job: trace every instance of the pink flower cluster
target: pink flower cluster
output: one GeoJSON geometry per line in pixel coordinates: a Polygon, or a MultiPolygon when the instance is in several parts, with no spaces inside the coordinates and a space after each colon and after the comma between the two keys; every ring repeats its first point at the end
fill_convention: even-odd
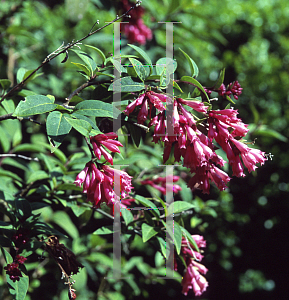
{"type": "MultiPolygon", "coordinates": [[[[197,252],[193,245],[190,243],[183,237],[182,240],[181,252],[187,265],[184,276],[181,283],[183,288],[182,293],[187,296],[189,289],[193,289],[196,296],[200,296],[204,291],[205,293],[207,286],[208,288],[208,283],[204,276],[200,274],[207,274],[208,269],[203,265],[199,263],[204,256],[197,252]]],[[[206,247],[206,242],[202,236],[198,235],[192,235],[192,237],[195,241],[198,247],[199,248],[206,247]]]]}
{"type": "MultiPolygon", "coordinates": [[[[130,44],[131,43],[135,43],[135,42],[143,45],[145,44],[147,40],[151,40],[152,38],[152,31],[146,26],[141,18],[144,13],[144,9],[142,7],[138,6],[130,12],[129,24],[123,23],[125,24],[121,24],[124,28],[124,32],[130,44]]],[[[124,13],[130,9],[130,8],[135,4],[127,0],[122,0],[121,5],[122,13],[124,13]]]]}
{"type": "Polygon", "coordinates": [[[223,83],[218,89],[210,88],[205,88],[206,93],[209,95],[213,92],[212,91],[218,92],[219,95],[224,97],[232,95],[237,100],[239,99],[237,98],[241,95],[243,88],[241,88],[241,86],[238,81],[235,81],[231,83],[226,87],[223,83]]]}
{"type": "MultiPolygon", "coordinates": [[[[138,123],[143,124],[147,119],[149,114],[150,121],[148,126],[154,126],[153,141],[156,143],[160,141],[164,142],[165,147],[163,156],[164,164],[169,158],[173,148],[174,158],[177,162],[182,161],[183,165],[188,168],[195,175],[190,179],[188,186],[193,190],[199,188],[205,193],[209,193],[211,181],[222,191],[227,188],[226,184],[230,181],[230,177],[216,165],[223,167],[226,162],[214,151],[218,148],[213,144],[213,140],[219,144],[226,153],[229,162],[232,167],[234,176],[244,176],[244,169],[241,159],[250,172],[256,169],[256,163],[264,164],[265,160],[265,153],[257,149],[250,148],[239,139],[245,136],[248,131],[248,125],[244,124],[241,119],[237,118],[238,111],[233,109],[215,110],[211,110],[201,102],[194,100],[185,100],[181,98],[176,98],[172,101],[170,97],[164,94],[147,91],[127,106],[124,113],[129,115],[135,110],[137,106],[141,107],[138,113],[138,123]],[[193,113],[195,111],[202,114],[207,121],[207,125],[200,125],[193,113]],[[173,103],[173,110],[171,114],[167,114],[165,103],[173,103]],[[154,106],[159,112],[152,118],[152,107],[154,106]],[[190,109],[185,109],[187,105],[190,109]]],[[[232,85],[231,90],[235,88],[236,83],[232,85]]]]}
{"type": "MultiPolygon", "coordinates": [[[[83,183],[83,193],[86,193],[88,201],[92,202],[97,209],[100,205],[103,202],[112,207],[115,202],[120,200],[121,195],[121,199],[129,197],[128,193],[132,190],[131,177],[126,172],[112,168],[106,165],[100,164],[95,165],[94,161],[89,161],[83,170],[78,174],[74,183],[80,187],[83,183]],[[116,185],[115,178],[116,177],[120,179],[120,187],[119,185],[120,195],[118,195],[114,192],[114,185],[116,185]]],[[[95,155],[99,160],[102,154],[106,160],[112,164],[113,164],[112,156],[102,147],[104,146],[112,152],[120,152],[118,148],[119,146],[123,146],[119,141],[112,140],[118,136],[114,133],[109,133],[105,134],[100,134],[90,138],[95,155]]]]}
{"type": "Polygon", "coordinates": [[[24,264],[24,262],[28,259],[22,256],[18,255],[17,255],[13,262],[14,263],[9,264],[5,267],[4,268],[12,281],[15,282],[15,281],[19,281],[22,276],[22,274],[19,268],[19,264],[24,264]]]}
{"type": "Polygon", "coordinates": [[[163,94],[159,94],[152,91],[148,91],[138,96],[139,97],[128,105],[124,111],[125,114],[129,116],[134,110],[137,106],[141,106],[141,107],[138,114],[137,120],[139,124],[143,124],[147,119],[148,114],[151,115],[152,109],[154,107],[160,111],[164,111],[165,109],[163,102],[167,102],[166,101],[167,96],[163,94]]]}
{"type": "Polygon", "coordinates": [[[173,183],[178,181],[179,180],[179,176],[170,176],[166,177],[158,177],[155,179],[148,179],[141,181],[141,184],[144,185],[150,185],[161,192],[164,196],[165,195],[167,190],[172,192],[177,193],[181,190],[181,187],[178,185],[173,183]]]}

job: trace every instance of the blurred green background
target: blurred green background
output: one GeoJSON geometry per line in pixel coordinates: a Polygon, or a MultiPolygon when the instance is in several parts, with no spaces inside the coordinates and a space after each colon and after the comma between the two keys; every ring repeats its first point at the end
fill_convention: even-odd
{"type": "MultiPolygon", "coordinates": [[[[200,299],[289,299],[288,279],[289,275],[288,251],[289,209],[289,178],[288,174],[289,160],[288,142],[289,102],[288,92],[289,82],[289,7],[286,1],[278,0],[224,1],[210,0],[197,1],[143,0],[142,5],[146,10],[143,17],[145,24],[153,30],[153,39],[143,47],[154,62],[165,56],[166,34],[164,25],[159,21],[171,21],[182,22],[174,25],[174,56],[179,64],[175,78],[190,69],[179,49],[180,47],[194,59],[200,70],[198,79],[205,87],[210,87],[217,78],[221,69],[226,68],[225,85],[237,79],[244,89],[235,106],[244,122],[251,125],[248,139],[256,140],[256,144],[261,150],[273,155],[272,160],[268,160],[266,164],[244,178],[232,178],[227,191],[220,193],[213,187],[209,196],[196,192],[193,196],[193,202],[201,208],[206,200],[218,200],[217,215],[200,210],[189,220],[190,232],[203,234],[207,242],[204,263],[209,269],[207,276],[210,288],[200,299]]],[[[113,19],[119,12],[117,8],[118,1],[101,0],[27,1],[0,1],[0,78],[8,78],[15,83],[18,68],[35,69],[47,55],[57,49],[60,45],[80,38],[87,34],[96,20],[100,20],[100,26],[113,19]]],[[[70,62],[76,61],[75,57],[64,64],[59,63],[65,57],[59,57],[44,67],[42,76],[29,83],[26,87],[40,94],[52,94],[60,102],[85,81],[70,62]]],[[[141,293],[126,295],[126,299],[155,299],[155,293],[162,294],[168,299],[194,299],[182,295],[179,282],[163,280],[162,284],[151,283],[148,279],[136,281],[141,293]]],[[[92,36],[83,42],[99,48],[106,54],[113,51],[113,27],[109,26],[98,34],[92,36]]],[[[88,272],[88,278],[82,278],[80,299],[96,299],[94,293],[101,283],[101,277],[93,277],[93,272],[88,272]]],[[[49,283],[50,278],[44,276],[41,283],[34,281],[28,297],[34,299],[51,287],[49,283]]],[[[6,139],[15,145],[27,142],[28,133],[34,132],[29,125],[23,127],[18,137],[7,135],[6,139]]],[[[140,245],[134,249],[134,256],[144,256],[145,263],[151,264],[156,259],[152,253],[143,253],[140,245]]],[[[126,38],[122,36],[122,53],[132,53],[127,44],[126,38]]],[[[65,299],[67,294],[58,290],[53,299],[65,299]]],[[[120,292],[100,299],[123,299],[120,292]]],[[[3,276],[0,281],[3,299],[9,299],[4,292],[3,276]]],[[[9,148],[1,138],[2,153],[9,148]]],[[[78,221],[72,218],[72,227],[79,226],[78,221]]],[[[144,275],[136,271],[136,280],[144,275]]],[[[228,103],[219,102],[220,109],[228,103]]],[[[100,257],[94,259],[101,261],[100,257]]]]}

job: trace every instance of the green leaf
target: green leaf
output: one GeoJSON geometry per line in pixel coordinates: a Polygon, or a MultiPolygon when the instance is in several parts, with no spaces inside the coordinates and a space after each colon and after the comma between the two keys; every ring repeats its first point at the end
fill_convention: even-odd
{"type": "Polygon", "coordinates": [[[149,224],[143,223],[142,226],[142,236],[143,242],[146,242],[154,236],[157,235],[158,231],[155,230],[154,227],[147,225],[149,224]]]}
{"type": "Polygon", "coordinates": [[[70,131],[72,127],[72,125],[68,123],[66,119],[64,117],[65,115],[58,111],[53,111],[48,115],[46,125],[47,134],[49,138],[49,140],[53,150],[59,147],[64,139],[70,131]]]}
{"type": "Polygon", "coordinates": [[[15,109],[15,105],[13,100],[9,99],[10,100],[4,99],[5,100],[1,102],[3,103],[1,103],[5,110],[6,110],[7,114],[13,113],[15,109]]]}
{"type": "Polygon", "coordinates": [[[84,52],[82,52],[78,50],[70,49],[71,50],[75,52],[83,61],[87,67],[90,71],[90,72],[89,76],[93,75],[93,73],[97,66],[95,62],[91,57],[91,56],[84,52]]]}
{"type": "Polygon", "coordinates": [[[110,61],[120,74],[121,73],[126,73],[127,71],[125,67],[121,64],[119,60],[117,60],[112,57],[111,57],[107,59],[109,60],[107,61],[110,61]]]}
{"type": "Polygon", "coordinates": [[[67,114],[65,114],[64,117],[67,122],[76,130],[83,135],[87,137],[89,137],[89,132],[91,131],[92,127],[89,122],[88,122],[84,120],[78,119],[74,119],[67,114]]]}
{"type": "Polygon", "coordinates": [[[92,127],[94,129],[98,131],[100,131],[98,127],[96,126],[95,122],[94,122],[88,117],[84,115],[78,113],[78,111],[77,111],[72,114],[70,115],[73,117],[77,119],[81,119],[89,123],[92,127]]]}
{"type": "Polygon", "coordinates": [[[34,171],[29,177],[27,181],[27,184],[34,182],[38,180],[48,179],[49,177],[49,173],[48,175],[45,171],[41,170],[36,170],[38,171],[34,171]]]}
{"type": "Polygon", "coordinates": [[[7,282],[10,294],[13,296],[13,299],[18,300],[25,300],[26,295],[28,290],[29,284],[29,277],[26,275],[21,271],[22,275],[23,276],[18,278],[21,280],[13,282],[7,274],[6,275],[7,282]]]}
{"type": "Polygon", "coordinates": [[[91,72],[90,71],[85,65],[78,63],[70,62],[73,64],[77,67],[87,75],[90,76],[91,72]]]}
{"type": "Polygon", "coordinates": [[[58,106],[55,104],[53,104],[53,100],[48,97],[41,95],[32,95],[25,98],[25,101],[20,101],[20,102],[17,106],[13,116],[23,117],[32,115],[45,113],[53,110],[58,106]]]}
{"type": "Polygon", "coordinates": [[[134,220],[133,215],[130,210],[129,208],[121,208],[121,215],[123,218],[127,227],[129,224],[130,223],[134,220]]]}
{"type": "Polygon", "coordinates": [[[0,79],[0,83],[2,87],[3,90],[7,90],[10,86],[11,85],[11,81],[8,79],[0,79]]]}
{"type": "Polygon", "coordinates": [[[225,72],[225,68],[221,70],[219,77],[215,83],[213,87],[213,89],[219,89],[223,82],[224,82],[225,72]]]}
{"type": "Polygon", "coordinates": [[[178,82],[173,81],[173,87],[178,89],[181,93],[184,93],[177,83],[178,82]]]}
{"type": "Polygon", "coordinates": [[[184,201],[175,201],[169,206],[168,211],[168,215],[172,215],[173,213],[177,214],[190,209],[194,207],[196,207],[192,204],[184,201]]]}
{"type": "Polygon", "coordinates": [[[18,218],[26,218],[30,217],[32,212],[30,204],[26,199],[16,198],[15,201],[16,215],[17,213],[18,218]]]}
{"type": "Polygon", "coordinates": [[[0,221],[0,229],[3,229],[1,228],[6,229],[13,229],[14,228],[12,224],[11,223],[3,222],[5,221],[0,221]]]}
{"type": "Polygon", "coordinates": [[[130,44],[127,45],[129,46],[135,50],[148,64],[150,68],[150,72],[149,74],[150,76],[153,71],[152,62],[151,60],[144,50],[143,51],[140,47],[130,44]]]}
{"type": "Polygon", "coordinates": [[[158,236],[156,237],[160,245],[162,254],[163,254],[164,258],[166,258],[166,251],[167,245],[169,248],[169,244],[166,243],[166,242],[162,237],[158,236]]]}
{"type": "Polygon", "coordinates": [[[83,45],[90,48],[94,50],[98,53],[101,58],[102,62],[104,63],[106,58],[103,52],[99,49],[93,46],[89,45],[83,45]]]}
{"type": "Polygon", "coordinates": [[[78,114],[89,116],[100,117],[104,117],[117,118],[118,116],[121,112],[111,104],[110,103],[106,103],[99,100],[87,100],[77,104],[75,107],[76,111],[74,111],[78,114]]]}
{"type": "Polygon", "coordinates": [[[197,77],[199,73],[199,70],[196,64],[192,58],[180,48],[179,48],[186,58],[189,63],[189,64],[191,71],[191,76],[193,77],[197,77]]]}
{"type": "Polygon", "coordinates": [[[160,58],[156,63],[156,73],[159,75],[164,74],[162,75],[166,76],[166,72],[168,72],[170,74],[174,73],[177,67],[177,62],[174,60],[170,58],[164,57],[165,58],[160,58]]]}
{"type": "Polygon", "coordinates": [[[101,235],[112,234],[113,232],[113,225],[107,225],[109,226],[104,226],[100,228],[99,228],[95,231],[92,233],[95,235],[101,235]]]}
{"type": "Polygon", "coordinates": [[[8,251],[1,247],[1,251],[4,258],[7,264],[9,264],[13,263],[13,258],[8,251]]]}
{"type": "Polygon", "coordinates": [[[184,76],[179,80],[188,82],[192,83],[192,84],[200,89],[206,97],[209,102],[209,98],[202,85],[195,79],[189,76],[184,76]]]}
{"type": "Polygon", "coordinates": [[[71,220],[69,216],[66,212],[62,211],[56,211],[53,215],[52,221],[62,228],[63,229],[74,239],[75,239],[79,237],[79,233],[76,226],[74,224],[71,220]]]}
{"type": "Polygon", "coordinates": [[[138,78],[139,77],[143,82],[149,74],[147,73],[150,73],[145,70],[148,70],[149,72],[149,69],[144,67],[142,63],[140,61],[133,58],[129,58],[130,63],[131,61],[132,66],[128,67],[128,74],[131,75],[133,75],[129,73],[129,70],[134,70],[134,72],[138,78]]]}
{"type": "Polygon", "coordinates": [[[137,196],[136,194],[135,199],[138,201],[147,208],[149,209],[145,209],[149,211],[152,210],[152,213],[158,218],[160,215],[159,209],[157,207],[154,203],[142,196],[138,195],[137,196]]]}
{"type": "Polygon", "coordinates": [[[115,81],[109,86],[108,91],[128,92],[136,92],[145,89],[145,87],[144,83],[137,82],[133,81],[131,77],[129,76],[125,77],[123,77],[115,81]]]}
{"type": "Polygon", "coordinates": [[[193,246],[194,247],[196,251],[200,252],[200,251],[195,241],[192,237],[191,235],[184,227],[180,226],[181,230],[183,234],[193,246]]]}
{"type": "Polygon", "coordinates": [[[19,68],[17,72],[16,79],[17,79],[17,83],[20,83],[24,78],[24,76],[27,71],[27,69],[25,68],[19,68]]]}
{"type": "Polygon", "coordinates": [[[175,221],[174,224],[174,243],[176,250],[177,254],[179,255],[181,250],[182,234],[181,228],[179,224],[175,221]]]}

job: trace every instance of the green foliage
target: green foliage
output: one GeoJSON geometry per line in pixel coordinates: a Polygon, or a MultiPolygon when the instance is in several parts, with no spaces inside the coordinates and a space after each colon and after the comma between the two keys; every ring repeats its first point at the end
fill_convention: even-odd
{"type": "MultiPolygon", "coordinates": [[[[282,235],[288,218],[288,184],[287,180],[288,158],[288,54],[287,21],[289,14],[286,1],[223,1],[220,9],[220,1],[143,1],[142,5],[146,10],[144,21],[153,31],[154,39],[145,46],[130,45],[122,34],[121,59],[113,56],[113,25],[88,38],[85,45],[80,45],[54,59],[39,72],[29,76],[63,42],[71,42],[87,34],[98,18],[102,24],[119,14],[113,1],[67,1],[57,3],[30,1],[2,1],[0,15],[2,32],[0,71],[0,93],[1,97],[18,83],[30,76],[24,85],[0,103],[0,117],[11,113],[14,118],[0,121],[0,153],[18,155],[10,157],[0,157],[0,241],[2,253],[6,263],[12,263],[15,250],[14,233],[22,228],[28,229],[34,238],[20,248],[19,253],[28,258],[19,281],[14,282],[2,273],[0,299],[9,299],[8,290],[14,299],[67,299],[67,291],[61,280],[61,271],[53,261],[46,258],[43,264],[38,260],[47,237],[53,234],[61,237],[61,242],[74,252],[85,267],[74,277],[77,296],[81,299],[146,299],[155,295],[155,289],[169,299],[180,298],[180,276],[177,282],[160,279],[165,273],[164,258],[167,252],[166,233],[174,240],[175,253],[180,254],[182,236],[198,249],[191,233],[204,234],[208,247],[205,253],[210,274],[210,299],[237,297],[238,293],[246,293],[246,299],[283,299],[287,282],[279,277],[287,254],[282,241],[287,237],[282,235]],[[166,208],[159,192],[143,186],[140,182],[147,174],[162,175],[162,148],[144,137],[144,129],[126,122],[118,139],[126,146],[113,158],[116,164],[128,165],[128,171],[135,179],[136,206],[146,207],[142,216],[135,210],[121,209],[122,257],[121,261],[124,280],[104,279],[113,277],[112,235],[113,231],[112,222],[102,208],[95,212],[81,193],[82,189],[73,184],[76,176],[88,161],[91,154],[83,138],[103,132],[103,120],[127,119],[121,112],[135,95],[144,91],[149,86],[159,90],[168,87],[167,75],[172,74],[191,85],[173,81],[174,95],[209,98],[203,87],[219,88],[223,82],[227,84],[237,79],[244,89],[241,98],[233,104],[246,123],[250,123],[250,132],[246,139],[248,143],[255,141],[263,150],[274,155],[273,160],[244,179],[231,182],[229,191],[219,193],[213,189],[211,197],[205,197],[197,192],[193,195],[186,185],[186,180],[180,180],[182,190],[170,206],[166,208]],[[174,60],[166,59],[166,26],[157,21],[177,20],[182,22],[174,24],[174,60]],[[122,91],[121,111],[112,104],[112,91],[122,91]],[[174,232],[168,232],[171,227],[164,222],[165,217],[174,214],[174,232]],[[278,257],[271,261],[265,258],[276,252],[278,247],[278,257]],[[122,75],[121,79],[114,81],[114,68],[122,75]],[[271,230],[264,226],[269,219],[272,225],[271,230]],[[84,84],[88,85],[81,90],[76,90],[84,84]]],[[[221,110],[228,102],[221,99],[217,104],[221,110]]],[[[182,175],[187,170],[178,166],[178,174],[182,175]]]]}

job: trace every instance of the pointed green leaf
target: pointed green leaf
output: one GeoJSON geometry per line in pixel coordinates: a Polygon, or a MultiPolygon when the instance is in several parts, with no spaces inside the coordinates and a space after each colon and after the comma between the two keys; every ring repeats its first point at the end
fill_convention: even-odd
{"type": "Polygon", "coordinates": [[[224,81],[225,72],[225,68],[221,70],[219,77],[213,87],[213,89],[219,89],[222,84],[224,81]]]}
{"type": "Polygon", "coordinates": [[[36,170],[38,171],[35,171],[31,174],[27,180],[27,184],[32,183],[30,182],[34,182],[38,180],[48,179],[49,177],[49,173],[48,175],[45,171],[41,170],[36,170]]]}
{"type": "Polygon", "coordinates": [[[181,79],[181,81],[193,83],[192,84],[197,87],[201,90],[208,100],[209,102],[209,98],[202,85],[195,79],[189,76],[183,76],[181,79]]]}
{"type": "Polygon", "coordinates": [[[143,242],[146,242],[154,236],[157,235],[158,232],[154,229],[154,227],[147,225],[149,224],[143,223],[142,226],[142,236],[143,242]]]}
{"type": "Polygon", "coordinates": [[[90,55],[84,52],[78,50],[70,49],[73,51],[81,58],[87,67],[90,71],[90,76],[92,75],[97,66],[95,62],[91,57],[90,55]]]}
{"type": "Polygon", "coordinates": [[[189,63],[189,64],[191,71],[191,76],[193,77],[197,77],[199,73],[199,70],[196,64],[192,58],[180,48],[179,48],[186,58],[189,63]]]}
{"type": "Polygon", "coordinates": [[[70,115],[73,117],[77,119],[81,119],[89,123],[92,127],[94,129],[98,131],[100,131],[98,127],[96,126],[95,122],[94,122],[88,117],[84,115],[78,113],[78,111],[77,111],[72,114],[70,115]]]}
{"type": "MultiPolygon", "coordinates": [[[[151,210],[154,215],[158,218],[160,215],[159,209],[157,207],[154,203],[142,196],[138,195],[137,196],[136,194],[135,199],[138,201],[148,209],[145,210],[149,211],[151,210]]],[[[144,210],[146,209],[144,208],[143,208],[144,210]]]]}
{"type": "Polygon", "coordinates": [[[192,204],[184,201],[175,201],[169,206],[168,211],[168,215],[172,215],[173,213],[175,214],[180,213],[184,211],[188,210],[194,207],[196,207],[192,204]]]}
{"type": "Polygon", "coordinates": [[[92,127],[89,122],[85,121],[86,120],[77,119],[73,119],[70,115],[66,114],[64,114],[64,117],[67,122],[76,130],[83,135],[87,137],[89,137],[89,132],[91,131],[92,127]]]}
{"type": "Polygon", "coordinates": [[[86,116],[103,117],[117,118],[118,116],[121,112],[111,104],[110,103],[106,103],[99,100],[85,100],[85,101],[78,103],[75,107],[77,114],[86,115],[86,116]]]}
{"type": "Polygon", "coordinates": [[[196,250],[196,251],[200,252],[200,251],[195,241],[192,237],[191,235],[184,227],[180,226],[183,236],[185,236],[188,240],[193,246],[196,250]]]}
{"type": "Polygon", "coordinates": [[[101,58],[102,62],[104,63],[106,58],[103,52],[99,49],[93,46],[89,45],[85,45],[85,46],[90,48],[94,50],[98,53],[101,58]]]}
{"type": "Polygon", "coordinates": [[[143,81],[145,80],[148,75],[149,74],[145,71],[150,69],[146,68],[145,68],[141,62],[133,58],[129,58],[129,60],[131,63],[133,65],[128,67],[128,74],[131,75],[133,75],[129,73],[129,70],[131,70],[133,69],[137,77],[138,77],[143,81]]]}
{"type": "Polygon", "coordinates": [[[174,224],[174,243],[176,250],[177,254],[179,255],[181,250],[182,234],[181,228],[179,224],[175,221],[174,224]]]}
{"type": "Polygon", "coordinates": [[[150,76],[153,71],[152,62],[151,60],[144,50],[143,51],[140,47],[130,44],[127,45],[129,46],[135,50],[148,64],[150,68],[150,72],[149,74],[150,76]]]}
{"type": "Polygon", "coordinates": [[[73,64],[77,67],[87,75],[90,76],[91,72],[90,71],[85,65],[78,63],[70,62],[73,64]]]}
{"type": "Polygon", "coordinates": [[[13,116],[22,117],[45,113],[53,110],[58,106],[52,102],[54,101],[48,97],[41,95],[30,95],[32,96],[27,96],[24,101],[20,101],[20,102],[16,108],[15,113],[14,111],[13,116]]]}
{"type": "Polygon", "coordinates": [[[129,208],[121,208],[121,215],[123,218],[127,227],[129,224],[130,223],[134,220],[133,215],[130,210],[129,208]]]}
{"type": "Polygon", "coordinates": [[[145,89],[145,87],[144,83],[142,83],[134,81],[133,80],[130,76],[128,76],[119,79],[115,81],[109,86],[108,91],[129,92],[135,92],[140,91],[145,89]]]}
{"type": "Polygon", "coordinates": [[[70,131],[72,127],[72,125],[68,123],[64,116],[65,115],[58,111],[53,111],[48,115],[46,124],[47,134],[50,140],[50,142],[53,148],[58,148],[61,144],[64,139],[70,131]]]}
{"type": "Polygon", "coordinates": [[[112,234],[113,232],[113,225],[107,225],[109,226],[104,226],[100,228],[99,228],[95,231],[92,233],[95,235],[99,235],[112,234]]]}

